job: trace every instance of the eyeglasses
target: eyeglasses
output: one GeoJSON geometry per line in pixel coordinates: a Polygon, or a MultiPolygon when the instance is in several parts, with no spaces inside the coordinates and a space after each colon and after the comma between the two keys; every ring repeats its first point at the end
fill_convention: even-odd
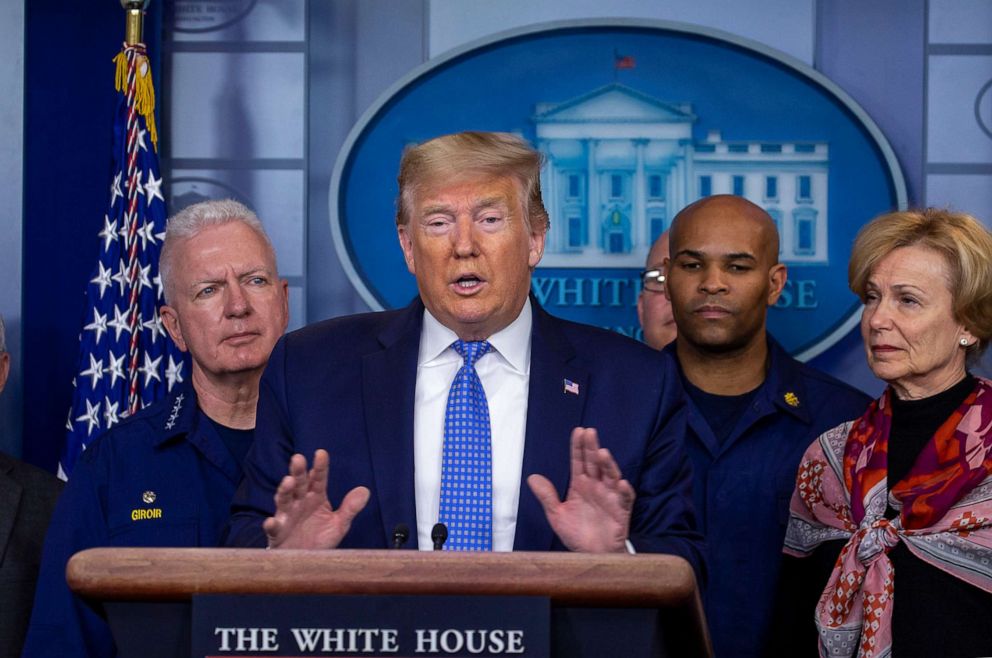
{"type": "Polygon", "coordinates": [[[660,293],[664,292],[665,276],[662,269],[647,269],[640,273],[643,289],[651,292],[660,293]]]}

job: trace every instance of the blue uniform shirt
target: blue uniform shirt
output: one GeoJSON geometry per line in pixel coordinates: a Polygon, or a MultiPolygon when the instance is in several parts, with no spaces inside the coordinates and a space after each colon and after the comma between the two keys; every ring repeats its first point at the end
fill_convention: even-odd
{"type": "MultiPolygon", "coordinates": [[[[860,391],[791,358],[770,336],[768,375],[721,446],[706,421],[687,394],[685,442],[693,468],[693,497],[699,529],[704,533],[709,579],[703,598],[716,657],[761,656],[773,608],[789,506],[800,458],[811,442],[825,430],[862,415],[872,399],[860,391]]],[[[677,363],[674,342],[663,352],[677,363]]]]}
{"type": "Polygon", "coordinates": [[[198,409],[195,394],[191,386],[184,387],[125,421],[97,440],[83,453],[54,512],[45,542],[35,602],[23,656],[113,656],[115,652],[108,625],[81,599],[73,595],[65,581],[65,566],[72,554],[91,547],[200,547],[217,545],[229,514],[230,501],[243,472],[206,416],[198,409]]]}

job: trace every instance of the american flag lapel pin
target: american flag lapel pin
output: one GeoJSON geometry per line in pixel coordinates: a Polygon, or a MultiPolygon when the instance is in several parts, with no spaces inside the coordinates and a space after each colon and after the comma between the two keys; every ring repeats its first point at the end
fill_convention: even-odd
{"type": "Polygon", "coordinates": [[[580,389],[579,384],[570,380],[566,378],[563,381],[564,389],[564,393],[576,395],[579,395],[580,389]]]}

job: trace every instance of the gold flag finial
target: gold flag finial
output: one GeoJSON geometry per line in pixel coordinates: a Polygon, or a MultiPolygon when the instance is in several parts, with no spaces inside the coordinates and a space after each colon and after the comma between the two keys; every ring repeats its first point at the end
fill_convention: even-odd
{"type": "Polygon", "coordinates": [[[143,17],[150,0],[120,0],[122,6],[126,12],[126,30],[125,43],[130,44],[142,43],[142,33],[143,17]]]}
{"type": "Polygon", "coordinates": [[[114,59],[116,66],[115,86],[117,90],[129,97],[127,102],[145,118],[148,132],[153,145],[157,150],[157,133],[154,114],[155,101],[151,67],[142,40],[142,26],[145,9],[150,4],[150,0],[120,0],[127,14],[125,47],[114,59]]]}

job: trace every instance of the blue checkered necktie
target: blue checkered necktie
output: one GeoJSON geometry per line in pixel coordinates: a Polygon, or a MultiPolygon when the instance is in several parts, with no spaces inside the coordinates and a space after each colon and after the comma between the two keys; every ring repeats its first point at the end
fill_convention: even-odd
{"type": "Polygon", "coordinates": [[[450,388],[445,415],[440,498],[439,521],[448,527],[448,539],[444,546],[445,550],[465,550],[487,551],[492,549],[492,493],[491,434],[488,404],[481,381],[475,369],[475,363],[493,348],[490,343],[483,341],[468,342],[457,339],[451,347],[463,357],[463,364],[457,373],[450,388]]]}

